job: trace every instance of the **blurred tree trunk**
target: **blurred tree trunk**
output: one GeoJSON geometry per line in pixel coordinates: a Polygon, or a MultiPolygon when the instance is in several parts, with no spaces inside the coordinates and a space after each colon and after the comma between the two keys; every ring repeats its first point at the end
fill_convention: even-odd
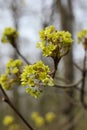
{"type": "MultiPolygon", "coordinates": [[[[61,0],[57,0],[57,3],[59,11],[60,11],[61,25],[62,30],[68,31],[73,34],[73,28],[74,20],[72,6],[72,0],[66,0],[66,2],[65,6],[63,2],[65,2],[61,0]]],[[[74,104],[71,102],[70,101],[69,97],[73,99],[74,97],[74,90],[72,89],[68,90],[67,90],[65,94],[66,94],[64,97],[64,114],[66,118],[66,122],[68,122],[65,124],[70,123],[73,121],[73,115],[74,117],[73,113],[74,109],[74,104]]],[[[72,49],[69,54],[65,57],[64,58],[65,75],[65,78],[68,79],[69,83],[73,82],[74,77],[73,68],[73,58],[72,49]]],[[[67,128],[67,130],[73,130],[75,126],[70,126],[72,127],[67,128]]]]}
{"type": "MultiPolygon", "coordinates": [[[[73,35],[73,27],[74,19],[73,15],[72,4],[70,0],[66,0],[67,3],[66,6],[62,3],[65,1],[61,0],[55,0],[54,2],[53,0],[52,12],[50,16],[50,20],[48,24],[48,21],[46,24],[46,20],[43,24],[43,28],[47,26],[48,25],[53,23],[53,17],[54,13],[58,12],[59,10],[60,14],[61,26],[62,30],[65,30],[71,32],[73,35]]],[[[64,103],[63,107],[64,106],[63,112],[66,119],[66,122],[62,123],[62,124],[61,128],[60,126],[58,127],[62,129],[60,130],[64,129],[64,127],[68,128],[65,130],[73,130],[74,128],[74,126],[67,127],[68,124],[71,124],[72,120],[73,122],[73,118],[74,114],[73,116],[74,105],[71,101],[70,103],[69,97],[72,98],[74,98],[74,93],[73,89],[71,90],[72,89],[68,90],[67,91],[64,96],[64,100],[63,105],[64,103]]],[[[64,61],[65,71],[65,76],[67,80],[68,78],[69,83],[73,82],[73,77],[74,79],[73,72],[73,63],[72,65],[73,60],[72,49],[69,54],[65,57],[64,61]]],[[[40,107],[41,113],[44,113],[44,103],[45,105],[44,101],[48,99],[45,99],[45,97],[48,98],[45,96],[43,96],[41,100],[39,105],[42,107],[40,107]]]]}

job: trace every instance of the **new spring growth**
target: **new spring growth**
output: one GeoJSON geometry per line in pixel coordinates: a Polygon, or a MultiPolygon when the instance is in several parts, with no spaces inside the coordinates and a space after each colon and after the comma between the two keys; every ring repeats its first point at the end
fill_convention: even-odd
{"type": "Polygon", "coordinates": [[[65,55],[70,49],[72,44],[73,40],[70,33],[67,31],[60,31],[56,30],[54,26],[50,26],[48,27],[44,28],[46,29],[41,30],[39,34],[40,34],[40,42],[37,43],[37,47],[41,49],[43,53],[43,55],[47,57],[47,56],[54,57],[52,58],[58,57],[58,59],[65,55]]]}
{"type": "Polygon", "coordinates": [[[20,78],[22,63],[22,61],[18,59],[16,60],[10,59],[7,64],[6,67],[6,71],[4,75],[3,73],[0,77],[0,83],[4,89],[8,90],[12,88],[13,84],[18,83],[20,83],[20,78]]]}
{"type": "Polygon", "coordinates": [[[20,70],[20,68],[22,65],[22,61],[18,59],[16,59],[16,60],[10,59],[7,64],[6,66],[6,70],[7,74],[18,74],[20,70]]]}
{"type": "Polygon", "coordinates": [[[1,39],[2,43],[9,43],[14,44],[14,42],[18,36],[18,33],[15,28],[7,27],[6,29],[5,27],[4,33],[3,31],[2,38],[1,39]]]}
{"type": "Polygon", "coordinates": [[[53,86],[54,84],[54,82],[52,78],[49,74],[50,70],[48,66],[44,65],[42,61],[38,61],[38,62],[32,65],[28,65],[24,67],[23,72],[21,75],[21,82],[22,86],[26,86],[26,85],[30,87],[27,87],[26,91],[32,95],[36,97],[37,97],[41,94],[40,93],[41,86],[53,86]]]}
{"type": "Polygon", "coordinates": [[[79,32],[77,36],[78,38],[78,43],[81,43],[82,42],[84,49],[87,49],[87,30],[83,30],[79,32]]]}

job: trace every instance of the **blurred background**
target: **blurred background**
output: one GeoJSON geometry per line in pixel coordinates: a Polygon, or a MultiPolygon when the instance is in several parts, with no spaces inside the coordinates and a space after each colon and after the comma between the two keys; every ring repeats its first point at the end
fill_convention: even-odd
{"type": "MultiPolygon", "coordinates": [[[[50,68],[53,68],[53,62],[51,58],[44,58],[42,55],[40,50],[36,48],[36,44],[39,40],[39,30],[45,27],[50,25],[54,25],[58,30],[69,30],[72,34],[74,39],[74,43],[71,50],[69,54],[62,59],[59,64],[57,72],[57,77],[59,77],[56,82],[60,83],[61,77],[65,79],[65,84],[68,80],[68,83],[72,83],[78,81],[81,77],[81,72],[73,66],[73,61],[83,67],[84,49],[83,51],[82,45],[77,45],[77,32],[83,29],[87,29],[87,1],[85,0],[31,0],[0,0],[0,36],[1,36],[5,27],[15,27],[19,32],[19,37],[17,40],[17,46],[19,50],[26,58],[32,64],[41,59],[43,60],[45,64],[48,64],[50,68]]],[[[20,87],[16,86],[12,91],[7,92],[9,96],[13,102],[16,107],[32,125],[36,130],[87,130],[87,111],[85,110],[80,102],[80,93],[76,90],[72,89],[68,90],[56,88],[45,88],[44,91],[38,99],[36,99],[28,94],[26,94],[24,89],[20,87]],[[31,117],[35,115],[41,117],[39,121],[35,122],[35,120],[31,117]],[[47,119],[47,115],[49,115],[48,117],[47,119]]],[[[25,125],[13,111],[9,106],[2,101],[1,96],[2,98],[2,94],[0,91],[0,130],[29,130],[25,125]],[[3,122],[4,118],[8,115],[12,115],[15,120],[15,124],[19,126],[18,128],[14,126],[10,128],[10,127],[4,125],[3,122]]],[[[0,43],[0,74],[4,73],[7,61],[11,58],[17,59],[19,57],[16,52],[12,46],[8,44],[4,45],[5,44],[0,43]]]]}

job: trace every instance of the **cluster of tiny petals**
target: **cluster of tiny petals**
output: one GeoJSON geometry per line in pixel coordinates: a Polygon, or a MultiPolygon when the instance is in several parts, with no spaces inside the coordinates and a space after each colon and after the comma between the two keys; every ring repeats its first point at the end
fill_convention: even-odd
{"type": "Polygon", "coordinates": [[[21,65],[22,67],[22,61],[18,59],[16,60],[10,59],[7,64],[6,67],[6,72],[9,74],[13,73],[11,74],[17,74],[18,73],[20,69],[19,69],[21,65]]]}
{"type": "Polygon", "coordinates": [[[85,38],[87,38],[87,29],[83,30],[79,32],[78,32],[77,36],[78,40],[78,43],[83,42],[81,41],[85,38]]]}
{"type": "Polygon", "coordinates": [[[9,79],[7,74],[2,74],[0,77],[0,83],[4,89],[9,90],[11,88],[11,84],[12,80],[9,79]]]}
{"type": "Polygon", "coordinates": [[[31,87],[41,84],[39,83],[44,83],[45,86],[45,84],[48,85],[50,80],[52,80],[49,74],[50,70],[49,67],[43,64],[42,61],[40,61],[32,65],[29,65],[25,66],[23,72],[21,76],[22,85],[26,85],[33,86],[31,87]]]}
{"type": "Polygon", "coordinates": [[[12,44],[16,37],[17,38],[18,37],[18,33],[15,28],[7,27],[7,29],[6,27],[4,31],[1,39],[2,43],[11,43],[12,44]]]}
{"type": "Polygon", "coordinates": [[[50,70],[48,66],[44,65],[42,61],[40,61],[32,65],[28,65],[24,67],[23,72],[21,75],[21,82],[22,86],[24,86],[28,85],[29,86],[26,90],[26,92],[31,93],[31,95],[39,96],[39,95],[41,91],[39,90],[40,86],[48,86],[46,85],[50,86],[53,86],[54,84],[53,80],[49,74],[50,70]]]}
{"type": "Polygon", "coordinates": [[[86,51],[87,49],[87,30],[83,30],[79,32],[77,36],[78,38],[78,43],[82,43],[83,46],[86,51]]]}
{"type": "Polygon", "coordinates": [[[10,59],[7,64],[6,67],[6,73],[1,75],[0,78],[0,83],[4,89],[8,90],[12,88],[13,84],[15,84],[15,83],[20,81],[20,68],[22,65],[22,61],[18,59],[16,60],[10,59]]]}
{"type": "Polygon", "coordinates": [[[66,52],[64,51],[68,51],[69,50],[71,46],[73,41],[71,35],[68,31],[57,31],[54,26],[51,26],[47,27],[45,29],[41,30],[39,34],[40,34],[40,40],[42,41],[38,42],[37,47],[41,49],[42,49],[43,55],[46,56],[57,57],[62,55],[66,52]]]}

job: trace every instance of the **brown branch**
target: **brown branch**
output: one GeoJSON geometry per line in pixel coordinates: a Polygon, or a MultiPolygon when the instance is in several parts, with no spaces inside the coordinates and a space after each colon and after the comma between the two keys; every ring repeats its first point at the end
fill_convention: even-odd
{"type": "Polygon", "coordinates": [[[87,103],[85,101],[85,89],[86,75],[86,60],[87,56],[85,55],[87,55],[87,51],[85,49],[85,54],[83,64],[83,70],[82,74],[83,78],[82,82],[81,91],[80,100],[84,108],[87,109],[87,103]]]}
{"type": "Polygon", "coordinates": [[[20,118],[30,130],[34,130],[31,126],[20,113],[14,106],[10,100],[8,96],[0,84],[0,88],[3,94],[2,101],[6,102],[13,110],[20,118]]]}
{"type": "Polygon", "coordinates": [[[52,77],[53,78],[54,78],[56,73],[58,64],[60,60],[60,58],[56,57],[54,58],[53,56],[54,66],[54,70],[52,74],[51,73],[52,77]]]}

